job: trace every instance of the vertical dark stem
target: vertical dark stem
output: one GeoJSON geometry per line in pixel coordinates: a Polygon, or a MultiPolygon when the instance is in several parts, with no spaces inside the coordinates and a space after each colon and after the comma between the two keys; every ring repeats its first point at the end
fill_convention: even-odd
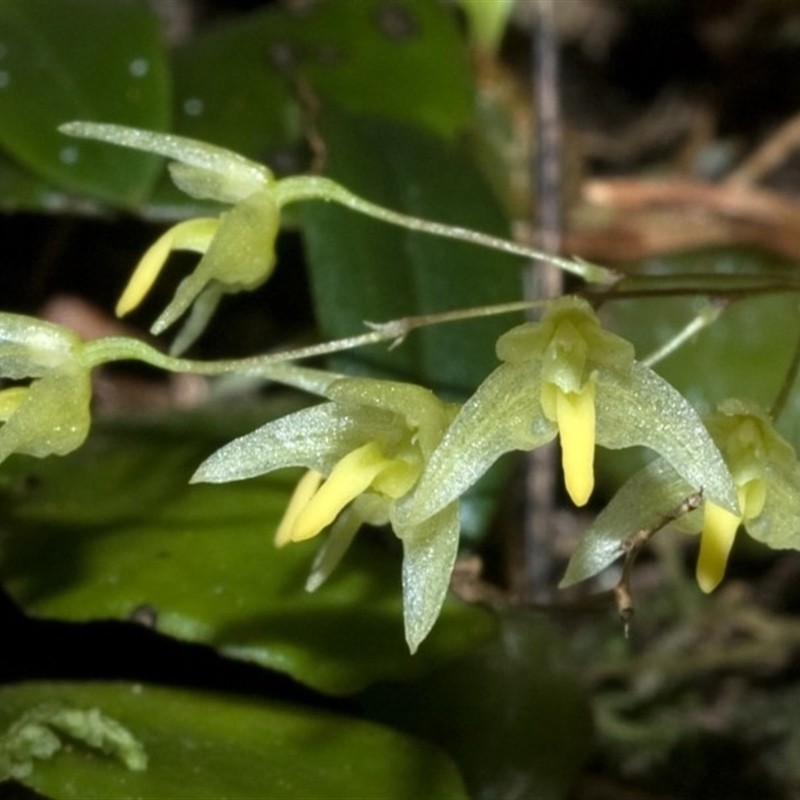
{"type": "MultiPolygon", "coordinates": [[[[536,151],[532,160],[533,182],[536,188],[536,226],[539,236],[538,246],[544,251],[555,254],[559,252],[561,239],[561,116],[559,82],[559,56],[555,16],[556,0],[539,0],[539,21],[533,42],[534,102],[537,136],[536,151]]],[[[525,495],[523,595],[527,601],[547,601],[552,575],[551,547],[554,530],[555,478],[558,461],[557,447],[552,444],[534,451],[528,456],[525,495]]],[[[527,299],[554,297],[563,292],[562,274],[549,265],[539,262],[531,264],[526,281],[527,299]]]]}

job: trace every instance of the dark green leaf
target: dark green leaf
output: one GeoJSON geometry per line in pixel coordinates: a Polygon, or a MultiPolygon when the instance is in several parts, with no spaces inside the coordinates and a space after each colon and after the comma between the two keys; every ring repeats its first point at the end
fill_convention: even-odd
{"type": "Polygon", "coordinates": [[[487,800],[499,798],[535,798],[539,800],[559,800],[568,796],[577,779],[591,747],[592,727],[588,698],[576,677],[569,672],[557,632],[542,616],[512,614],[501,617],[501,635],[486,646],[420,680],[404,686],[375,687],[367,692],[366,701],[374,717],[437,743],[455,760],[462,770],[472,797],[487,800]]]}
{"type": "Polygon", "coordinates": [[[403,635],[400,546],[388,533],[363,530],[345,560],[328,582],[311,595],[303,589],[318,542],[275,549],[271,539],[298,476],[285,474],[232,484],[187,486],[186,482],[199,461],[219,444],[162,429],[130,429],[126,435],[94,435],[82,449],[61,460],[11,459],[4,468],[0,485],[5,492],[0,574],[5,590],[31,615],[64,620],[129,619],[143,603],[156,608],[160,633],[210,645],[226,654],[280,670],[313,687],[335,694],[352,692],[376,680],[417,675],[472,648],[494,629],[491,615],[452,600],[446,604],[441,618],[414,658],[408,654],[403,635]]]}
{"type": "MultiPolygon", "coordinates": [[[[364,321],[382,322],[406,316],[519,300],[521,293],[520,260],[485,248],[401,229],[329,204],[311,203],[301,209],[318,318],[325,336],[333,338],[362,332],[364,321]]],[[[419,130],[370,118],[327,112],[323,131],[329,154],[326,173],[366,199],[408,214],[508,237],[508,220],[475,168],[457,148],[419,130]]],[[[507,315],[479,320],[446,324],[415,332],[399,347],[390,351],[384,345],[355,355],[397,377],[414,380],[450,395],[467,395],[498,363],[493,349],[496,338],[520,319],[507,315]]]]}
{"type": "Polygon", "coordinates": [[[72,141],[56,131],[58,124],[76,119],[88,119],[163,130],[169,122],[169,81],[157,20],[148,4],[132,0],[110,3],[105,0],[61,0],[57,3],[26,0],[0,0],[0,146],[38,176],[73,192],[85,192],[106,200],[126,205],[134,204],[150,189],[160,167],[158,161],[147,155],[123,152],[93,143],[72,141]]]}
{"type": "Polygon", "coordinates": [[[115,760],[80,744],[64,749],[48,759],[36,761],[24,785],[55,800],[162,798],[196,800],[225,798],[276,799],[349,798],[406,800],[413,797],[465,799],[461,780],[452,764],[433,748],[376,725],[321,712],[247,698],[138,685],[89,683],[84,684],[32,683],[0,688],[0,731],[30,708],[45,702],[80,708],[97,708],[126,727],[144,747],[149,761],[145,771],[130,771],[115,760]]]}
{"type": "Polygon", "coordinates": [[[262,157],[302,138],[305,132],[299,100],[303,91],[325,107],[330,100],[353,111],[367,112],[419,125],[447,137],[462,129],[472,114],[472,86],[465,49],[450,11],[438,3],[361,0],[357,2],[318,2],[302,12],[273,7],[223,22],[189,41],[175,52],[176,131],[229,147],[249,157],[262,157]]]}

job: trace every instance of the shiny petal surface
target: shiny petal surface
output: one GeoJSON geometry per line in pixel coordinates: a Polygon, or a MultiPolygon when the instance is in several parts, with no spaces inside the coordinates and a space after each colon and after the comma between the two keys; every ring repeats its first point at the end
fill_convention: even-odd
{"type": "Polygon", "coordinates": [[[540,368],[534,362],[503,364],[490,375],[461,409],[429,461],[411,500],[401,516],[403,524],[416,524],[434,515],[458,497],[471,485],[503,454],[515,450],[530,450],[553,439],[558,431],[556,425],[544,417],[539,399],[541,384],[540,368]]]}
{"type": "Polygon", "coordinates": [[[302,466],[327,475],[340,459],[363,444],[365,440],[374,439],[385,434],[387,423],[391,423],[391,415],[364,408],[357,418],[333,403],[325,403],[278,419],[225,445],[203,462],[192,477],[192,483],[203,482],[220,483],[254,477],[285,467],[302,466]]]}
{"type": "Polygon", "coordinates": [[[732,512],[738,510],[737,494],[732,478],[719,451],[697,413],[683,396],[650,369],[638,363],[633,363],[628,371],[599,370],[597,374],[597,442],[606,448],[617,449],[639,445],[649,448],[665,458],[678,473],[695,489],[703,489],[705,497],[732,512]]]}
{"type": "Polygon", "coordinates": [[[167,134],[112,124],[77,121],[65,124],[59,127],[60,132],[73,136],[106,142],[167,157],[194,168],[194,173],[184,169],[180,174],[184,191],[194,187],[198,197],[210,197],[224,203],[238,202],[274,179],[267,168],[231,151],[206,143],[173,134],[167,134]],[[208,189],[216,181],[213,195],[208,189]]]}
{"type": "Polygon", "coordinates": [[[458,549],[459,533],[458,503],[452,503],[434,516],[417,525],[399,529],[398,533],[403,543],[404,554],[402,574],[405,629],[406,639],[410,650],[413,654],[430,631],[439,615],[446,596],[458,549]]]}

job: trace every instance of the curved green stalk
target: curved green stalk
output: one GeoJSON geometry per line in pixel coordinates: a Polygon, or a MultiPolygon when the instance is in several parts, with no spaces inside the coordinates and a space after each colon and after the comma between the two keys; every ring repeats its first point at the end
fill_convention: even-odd
{"type": "Polygon", "coordinates": [[[610,284],[618,280],[618,275],[609,269],[578,259],[566,259],[511,241],[465,228],[425,220],[390,210],[359,197],[331,179],[312,176],[298,176],[281,179],[276,185],[274,191],[279,206],[306,200],[320,200],[339,203],[353,210],[394,225],[443,237],[459,240],[504,252],[550,263],[591,283],[610,284]]]}

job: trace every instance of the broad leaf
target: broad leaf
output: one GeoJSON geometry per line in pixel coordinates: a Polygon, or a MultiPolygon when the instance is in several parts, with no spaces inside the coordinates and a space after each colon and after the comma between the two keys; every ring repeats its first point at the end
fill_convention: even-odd
{"type": "Polygon", "coordinates": [[[136,204],[151,187],[160,167],[157,160],[141,154],[118,152],[96,144],[72,141],[55,130],[59,124],[74,119],[90,119],[162,130],[169,122],[169,81],[157,18],[149,6],[141,2],[109,3],[104,0],[61,0],[57,4],[19,0],[1,0],[0,5],[0,146],[38,176],[73,192],[81,192],[124,205],[136,204]]]}
{"type": "Polygon", "coordinates": [[[11,459],[1,473],[5,491],[0,572],[4,587],[24,610],[36,617],[74,621],[129,618],[144,604],[157,610],[157,631],[177,638],[208,644],[227,654],[285,672],[311,686],[336,695],[355,691],[376,680],[414,676],[473,647],[492,631],[492,616],[452,600],[415,657],[409,656],[403,634],[400,548],[387,532],[362,531],[341,566],[325,585],[310,595],[303,588],[319,543],[298,544],[275,550],[273,537],[298,475],[294,473],[222,485],[186,485],[195,466],[220,442],[197,437],[190,441],[179,427],[92,436],[84,447],[64,459],[11,459]]]}
{"type": "MultiPolygon", "coordinates": [[[[328,204],[312,203],[300,207],[318,318],[325,337],[343,337],[364,330],[364,321],[382,322],[401,317],[519,300],[521,295],[521,260],[485,248],[400,229],[328,204]]],[[[330,154],[325,172],[359,195],[390,208],[430,220],[458,225],[505,237],[509,235],[508,220],[473,165],[459,149],[421,131],[371,118],[331,112],[327,112],[322,130],[330,154]]],[[[466,395],[496,366],[495,339],[520,319],[509,315],[431,327],[411,334],[402,346],[390,351],[384,346],[360,352],[355,356],[398,377],[420,381],[447,394],[466,395]]]]}
{"type": "Polygon", "coordinates": [[[147,769],[132,772],[114,758],[68,739],[69,745],[49,758],[32,760],[30,775],[21,779],[25,786],[53,800],[81,799],[126,800],[145,797],[195,800],[224,798],[274,798],[278,800],[338,798],[401,800],[413,797],[456,800],[466,797],[461,780],[452,763],[431,746],[413,740],[383,727],[319,711],[249,698],[134,684],[110,684],[28,683],[0,688],[0,733],[31,708],[44,704],[86,709],[96,708],[119,723],[145,748],[147,769]]]}
{"type": "Polygon", "coordinates": [[[557,633],[544,617],[534,614],[505,613],[500,619],[500,634],[485,646],[415,682],[404,685],[377,686],[367,691],[365,703],[373,718],[434,742],[453,758],[463,773],[471,797],[481,800],[501,798],[535,798],[539,800],[561,800],[570,796],[592,746],[592,722],[588,699],[580,680],[571,672],[557,633]]]}
{"type": "Polygon", "coordinates": [[[174,52],[176,129],[195,138],[220,143],[252,158],[264,157],[306,137],[300,102],[304,90],[325,107],[330,101],[356,112],[365,112],[419,125],[444,136],[452,136],[464,126],[472,115],[472,88],[465,49],[450,10],[437,3],[364,1],[315,3],[303,12],[273,7],[221,22],[193,38],[174,52]]]}

